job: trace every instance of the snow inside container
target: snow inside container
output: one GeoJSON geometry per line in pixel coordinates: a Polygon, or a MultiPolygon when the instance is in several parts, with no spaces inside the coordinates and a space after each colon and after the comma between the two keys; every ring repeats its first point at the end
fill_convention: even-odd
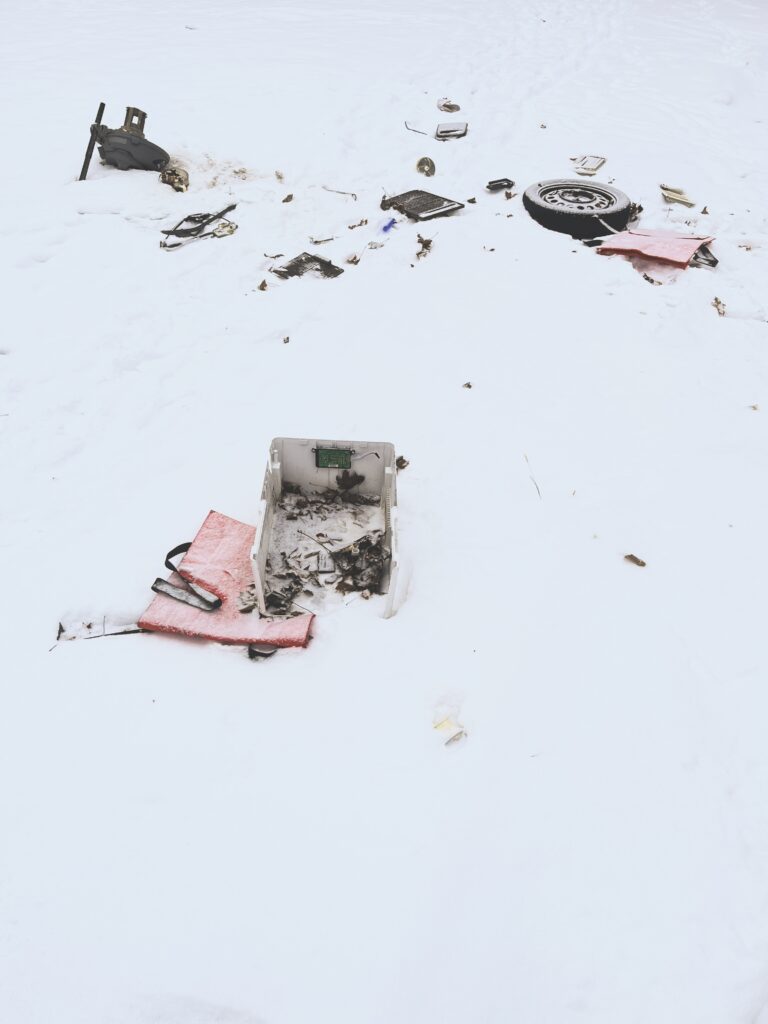
{"type": "Polygon", "coordinates": [[[385,594],[384,617],[392,615],[398,565],[396,513],[396,478],[395,449],[391,443],[313,439],[275,438],[271,443],[258,514],[253,552],[253,567],[256,598],[261,614],[284,614],[304,610],[318,611],[332,595],[338,598],[351,591],[385,594]]]}

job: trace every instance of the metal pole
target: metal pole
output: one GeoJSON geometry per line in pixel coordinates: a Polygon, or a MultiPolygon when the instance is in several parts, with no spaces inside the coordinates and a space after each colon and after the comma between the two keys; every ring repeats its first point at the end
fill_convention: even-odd
{"type": "Polygon", "coordinates": [[[101,124],[101,120],[105,109],[105,103],[101,102],[99,106],[95,121],[91,126],[91,134],[79,179],[80,181],[85,180],[89,167],[96,141],[96,127],[101,124]]]}

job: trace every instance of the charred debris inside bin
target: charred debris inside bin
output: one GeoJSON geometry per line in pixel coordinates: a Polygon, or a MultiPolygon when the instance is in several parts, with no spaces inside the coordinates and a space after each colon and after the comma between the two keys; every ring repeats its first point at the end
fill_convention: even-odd
{"type": "Polygon", "coordinates": [[[258,607],[267,615],[291,615],[315,609],[333,595],[359,594],[363,598],[390,593],[396,567],[395,496],[396,461],[392,444],[367,442],[331,442],[281,438],[273,440],[262,496],[262,507],[254,547],[254,585],[242,598],[243,612],[258,607]]]}

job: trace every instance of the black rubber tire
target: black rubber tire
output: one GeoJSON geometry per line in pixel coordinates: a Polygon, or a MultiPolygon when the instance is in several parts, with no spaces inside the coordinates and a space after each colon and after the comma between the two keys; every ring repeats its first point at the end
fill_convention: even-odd
{"type": "Polygon", "coordinates": [[[564,179],[552,179],[534,184],[524,191],[523,203],[530,216],[540,224],[548,229],[568,234],[575,238],[585,239],[611,234],[606,225],[617,231],[625,230],[630,219],[632,204],[628,196],[611,186],[591,181],[564,179]]]}

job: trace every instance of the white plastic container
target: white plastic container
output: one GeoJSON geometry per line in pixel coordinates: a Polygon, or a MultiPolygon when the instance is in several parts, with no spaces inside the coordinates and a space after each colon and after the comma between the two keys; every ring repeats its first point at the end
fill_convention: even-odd
{"type": "Polygon", "coordinates": [[[381,592],[386,594],[383,617],[392,616],[398,569],[397,512],[395,450],[391,443],[280,437],[272,440],[256,522],[256,531],[252,555],[254,580],[258,605],[262,614],[267,614],[266,599],[267,560],[276,519],[280,512],[278,504],[286,485],[299,487],[304,495],[322,494],[339,489],[337,478],[345,473],[364,478],[349,489],[350,493],[377,497],[381,524],[384,531],[384,545],[391,554],[388,572],[383,580],[381,592]]]}

